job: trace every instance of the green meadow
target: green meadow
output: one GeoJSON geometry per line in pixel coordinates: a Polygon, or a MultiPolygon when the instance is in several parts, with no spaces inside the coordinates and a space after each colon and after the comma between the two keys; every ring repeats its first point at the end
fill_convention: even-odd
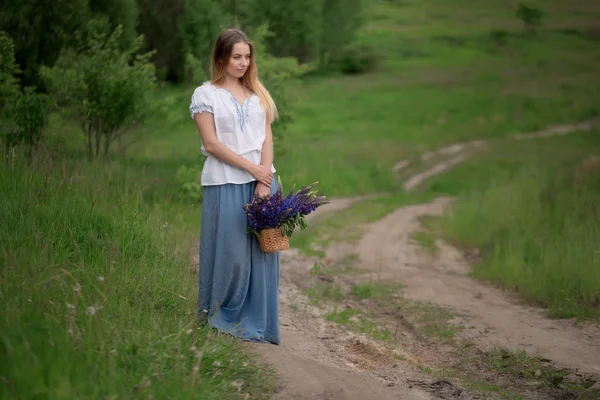
{"type": "MultiPolygon", "coordinates": [[[[600,151],[600,131],[522,142],[502,141],[510,135],[600,117],[600,88],[597,67],[600,63],[600,3],[590,0],[566,3],[558,1],[539,2],[546,13],[541,26],[527,30],[515,13],[515,3],[503,1],[382,0],[369,2],[357,40],[374,51],[381,61],[370,73],[351,75],[313,70],[301,78],[294,120],[285,134],[277,135],[275,164],[285,188],[319,181],[319,191],[331,198],[361,195],[386,195],[346,210],[348,223],[377,219],[396,207],[449,194],[457,197],[457,203],[437,225],[442,236],[463,247],[479,247],[483,256],[472,275],[521,292],[525,299],[548,307],[554,317],[597,317],[600,304],[599,258],[600,220],[600,167],[593,157],[600,151]],[[440,146],[477,139],[493,139],[490,149],[444,175],[425,183],[418,194],[402,193],[403,176],[391,172],[394,164],[440,146]]],[[[49,122],[45,150],[38,150],[30,166],[12,152],[3,152],[0,177],[0,351],[4,357],[0,369],[0,397],[9,399],[118,398],[224,399],[247,392],[251,398],[268,398],[274,386],[271,371],[247,355],[239,342],[213,332],[195,322],[197,276],[189,262],[199,234],[201,196],[196,176],[202,164],[199,136],[187,110],[194,87],[161,84],[153,96],[160,111],[134,131],[139,140],[122,156],[111,154],[107,160],[91,164],[84,161],[84,140],[74,124],[55,114],[49,122]]],[[[313,240],[324,243],[318,232],[332,235],[350,228],[332,217],[293,238],[301,247],[308,248],[313,240]]]]}

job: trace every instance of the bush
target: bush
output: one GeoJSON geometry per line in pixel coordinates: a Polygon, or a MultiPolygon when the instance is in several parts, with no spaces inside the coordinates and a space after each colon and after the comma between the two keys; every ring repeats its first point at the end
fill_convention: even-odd
{"type": "Polygon", "coordinates": [[[36,87],[25,87],[22,91],[15,76],[20,71],[15,62],[13,42],[4,33],[0,33],[0,120],[1,124],[0,137],[6,149],[24,144],[27,148],[29,159],[33,149],[42,139],[44,129],[50,113],[52,102],[50,96],[40,93],[36,93],[36,87]]]}
{"type": "Polygon", "coordinates": [[[142,37],[138,38],[128,50],[121,50],[122,27],[118,26],[113,32],[109,33],[106,22],[101,20],[91,20],[88,26],[88,30],[80,34],[77,48],[64,49],[53,68],[42,67],[40,74],[46,80],[51,91],[56,97],[61,110],[68,116],[76,120],[87,141],[87,153],[90,160],[101,155],[107,156],[111,144],[117,142],[119,147],[121,155],[133,141],[125,142],[125,135],[146,116],[150,114],[151,103],[150,98],[155,81],[155,68],[149,61],[152,53],[139,54],[138,50],[142,47],[142,37]]]}
{"type": "Polygon", "coordinates": [[[52,105],[52,100],[50,96],[42,93],[36,93],[35,88],[31,87],[27,87],[18,95],[15,106],[13,117],[16,125],[16,129],[8,139],[6,144],[12,146],[22,144],[27,145],[29,156],[30,159],[32,150],[36,145],[42,141],[43,135],[50,113],[52,105]]]}
{"type": "Polygon", "coordinates": [[[380,65],[380,55],[373,49],[365,45],[352,44],[347,46],[333,59],[333,63],[336,69],[346,74],[359,74],[373,71],[380,65]]]}
{"type": "Polygon", "coordinates": [[[201,202],[202,198],[201,173],[201,169],[198,167],[187,167],[182,165],[177,171],[176,176],[176,180],[179,186],[180,196],[185,199],[189,199],[197,202],[201,202]]]}
{"type": "MultiPolygon", "coordinates": [[[[204,69],[204,64],[196,57],[191,53],[187,53],[185,59],[185,83],[187,87],[200,85],[203,82],[207,80],[207,76],[204,69]]],[[[211,60],[208,57],[207,60],[211,60]]]]}
{"type": "Polygon", "coordinates": [[[544,13],[541,9],[534,7],[528,5],[523,2],[519,2],[519,4],[516,13],[523,23],[526,29],[531,30],[537,26],[541,25],[544,13]]]}

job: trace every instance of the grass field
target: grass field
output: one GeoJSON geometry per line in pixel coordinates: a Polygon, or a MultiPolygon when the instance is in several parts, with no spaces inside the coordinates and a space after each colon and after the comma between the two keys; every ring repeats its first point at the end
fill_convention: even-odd
{"type": "MultiPolygon", "coordinates": [[[[319,180],[324,191],[331,195],[365,194],[397,190],[400,183],[392,174],[391,168],[398,161],[438,146],[476,138],[496,138],[558,124],[583,120],[599,114],[600,95],[596,67],[600,61],[600,34],[592,29],[591,21],[600,20],[600,7],[592,2],[569,6],[574,17],[562,19],[553,13],[549,13],[547,24],[534,34],[526,34],[514,14],[513,3],[501,1],[445,3],[431,0],[419,1],[379,2],[371,9],[369,23],[359,39],[382,52],[385,60],[377,73],[366,76],[344,76],[309,79],[304,86],[306,100],[300,106],[296,122],[286,138],[286,145],[292,149],[288,157],[280,162],[279,168],[286,181],[297,182],[319,180]]],[[[552,1],[558,11],[569,8],[552,1]]]]}
{"type": "Polygon", "coordinates": [[[455,208],[447,213],[441,222],[441,230],[445,237],[463,246],[480,248],[484,259],[474,267],[473,275],[496,283],[519,292],[528,300],[549,308],[550,315],[556,317],[600,317],[600,277],[597,271],[600,260],[598,245],[600,239],[600,130],[587,133],[574,134],[568,137],[552,138],[526,143],[509,143],[482,154],[457,168],[449,174],[432,180],[425,191],[451,191],[461,196],[455,208]]]}
{"type": "MultiPolygon", "coordinates": [[[[513,134],[600,115],[597,70],[600,59],[600,4],[592,0],[567,3],[552,0],[542,3],[547,15],[538,31],[527,34],[514,14],[514,3],[502,1],[381,0],[372,2],[358,40],[377,49],[384,59],[376,73],[348,76],[314,73],[304,79],[296,119],[283,140],[285,151],[275,162],[285,186],[308,184],[318,179],[321,192],[330,197],[369,194],[391,194],[356,207],[352,221],[359,223],[376,218],[394,207],[441,193],[465,195],[465,202],[443,222],[446,236],[462,243],[489,249],[486,264],[478,267],[475,275],[519,289],[538,301],[551,305],[558,316],[574,314],[565,302],[593,307],[598,282],[590,279],[599,229],[590,219],[590,201],[597,199],[597,183],[586,183],[587,192],[571,192],[574,184],[553,178],[536,180],[520,165],[541,150],[533,144],[506,151],[491,161],[477,159],[430,183],[426,193],[410,196],[401,193],[401,180],[391,172],[394,163],[440,145],[476,138],[500,138],[513,134]],[[546,265],[555,272],[540,281],[531,269],[519,270],[519,257],[524,257],[542,273],[546,265]],[[552,184],[557,193],[551,203],[527,202],[552,184]],[[483,227],[482,212],[496,221],[483,227]],[[499,202],[508,198],[514,208],[505,210],[499,202]],[[465,233],[470,230],[481,237],[475,239],[465,233]],[[508,220],[512,229],[501,229],[508,220]],[[534,215],[527,207],[537,207],[534,215]]],[[[54,118],[49,130],[49,147],[62,149],[65,162],[41,162],[33,170],[11,161],[3,164],[0,176],[0,238],[3,245],[0,278],[0,348],[5,357],[0,370],[2,398],[94,398],[114,396],[132,398],[188,398],[190,393],[210,399],[234,392],[243,379],[242,390],[257,399],[270,391],[269,374],[247,357],[237,343],[194,325],[196,277],[189,270],[188,252],[199,233],[200,201],[183,196],[177,177],[178,168],[200,166],[199,137],[187,110],[193,87],[162,87],[155,93],[160,112],[136,133],[141,140],[122,158],[116,157],[94,168],[78,162],[82,139],[70,123],[54,118]]],[[[575,167],[599,145],[588,135],[563,141],[549,139],[536,167],[548,176],[564,160],[575,167]],[[553,165],[542,168],[549,159],[553,165]]],[[[312,244],[298,235],[296,243],[307,248],[312,244]]],[[[330,232],[342,229],[333,223],[330,232]]]]}
{"type": "Polygon", "coordinates": [[[0,232],[2,268],[0,275],[0,350],[2,354],[0,395],[3,399],[126,398],[191,398],[222,399],[229,394],[238,393],[234,385],[244,383],[243,391],[260,398],[271,390],[272,381],[269,371],[244,354],[242,345],[228,337],[216,335],[196,322],[196,275],[192,274],[188,257],[191,245],[188,234],[164,221],[139,212],[139,199],[119,170],[81,170],[68,165],[42,165],[29,169],[23,166],[5,164],[0,179],[0,220],[3,228],[0,232]]]}

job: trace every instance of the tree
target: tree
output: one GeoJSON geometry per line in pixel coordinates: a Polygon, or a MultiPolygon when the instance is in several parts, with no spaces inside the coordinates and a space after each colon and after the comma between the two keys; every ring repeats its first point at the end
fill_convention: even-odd
{"type": "Polygon", "coordinates": [[[124,136],[149,113],[150,102],[149,97],[155,83],[155,67],[149,62],[152,52],[139,54],[144,38],[139,36],[127,50],[120,50],[120,43],[123,27],[119,25],[112,33],[106,20],[91,20],[84,34],[78,33],[79,43],[77,50],[72,48],[64,49],[53,68],[43,67],[40,72],[56,97],[59,105],[64,113],[77,121],[87,140],[87,153],[90,160],[101,155],[106,156],[112,143],[118,142],[121,154],[132,142],[124,143],[124,136]]]}
{"type": "Polygon", "coordinates": [[[184,55],[182,52],[182,40],[178,27],[180,18],[183,13],[183,0],[137,0],[139,9],[139,19],[138,32],[144,36],[145,46],[146,51],[155,50],[155,55],[152,60],[157,69],[160,79],[175,82],[181,82],[183,75],[184,55]]]}
{"type": "Polygon", "coordinates": [[[6,107],[15,99],[19,90],[19,86],[18,81],[15,77],[20,71],[16,63],[14,45],[12,41],[5,32],[0,31],[0,121],[6,111],[6,107]]]}
{"type": "Polygon", "coordinates": [[[298,0],[291,3],[274,0],[253,0],[236,3],[232,2],[235,6],[236,18],[242,28],[254,37],[254,30],[266,23],[273,34],[268,37],[266,41],[267,50],[275,56],[280,57],[294,57],[303,63],[309,61],[318,55],[320,43],[322,24],[322,0],[298,0]]]}
{"type": "Polygon", "coordinates": [[[259,73],[259,77],[272,96],[277,106],[279,114],[279,119],[274,123],[273,130],[273,134],[279,141],[286,135],[282,135],[293,120],[294,116],[293,110],[295,103],[298,99],[298,94],[299,76],[306,72],[307,67],[299,64],[298,60],[292,57],[281,58],[275,57],[266,51],[266,43],[269,37],[275,35],[268,30],[267,25],[261,25],[255,31],[252,38],[253,43],[257,56],[257,62],[259,73]]]}
{"type": "Polygon", "coordinates": [[[57,59],[63,47],[75,45],[73,32],[85,29],[89,20],[96,17],[107,17],[113,30],[120,24],[124,26],[124,34],[121,39],[123,48],[130,46],[136,34],[137,10],[133,0],[3,0],[2,9],[0,13],[0,26],[12,39],[15,45],[15,58],[22,71],[20,78],[22,86],[36,85],[39,90],[43,90],[43,83],[38,74],[41,65],[52,66],[57,59]]]}
{"type": "Polygon", "coordinates": [[[544,13],[541,9],[528,5],[521,1],[518,5],[516,13],[523,23],[525,28],[530,31],[533,31],[533,29],[541,24],[544,13]]]}
{"type": "MultiPolygon", "coordinates": [[[[184,0],[184,12],[179,25],[179,32],[182,38],[182,50],[186,57],[192,57],[200,62],[205,76],[210,76],[210,61],[212,54],[213,45],[218,35],[225,27],[225,16],[219,2],[212,0],[184,0]]],[[[186,65],[192,64],[187,62],[186,65]]]]}
{"type": "Polygon", "coordinates": [[[50,97],[44,94],[36,93],[35,87],[25,87],[22,91],[15,76],[21,71],[15,61],[13,41],[4,32],[0,32],[0,137],[6,149],[9,149],[22,144],[27,145],[28,160],[31,160],[32,150],[42,139],[43,133],[52,105],[50,97]]]}
{"type": "Polygon", "coordinates": [[[331,61],[337,59],[342,53],[347,46],[355,40],[355,34],[362,22],[363,0],[323,0],[322,15],[322,24],[319,52],[319,60],[322,68],[327,67],[331,61]]]}
{"type": "Polygon", "coordinates": [[[204,74],[208,74],[210,65],[207,61],[210,57],[213,44],[219,32],[224,26],[227,17],[222,8],[219,0],[137,0],[140,10],[139,31],[145,36],[145,49],[150,50],[156,50],[156,55],[152,60],[156,66],[161,79],[173,82],[181,82],[190,75],[186,68],[190,65],[189,60],[194,59],[202,63],[204,74]]]}

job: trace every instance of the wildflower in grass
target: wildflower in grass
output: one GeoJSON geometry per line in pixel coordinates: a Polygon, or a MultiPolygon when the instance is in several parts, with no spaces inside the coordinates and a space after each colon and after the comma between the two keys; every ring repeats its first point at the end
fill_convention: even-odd
{"type": "Polygon", "coordinates": [[[68,303],[67,304],[67,308],[72,311],[73,310],[77,309],[76,308],[75,305],[68,303]]]}
{"type": "Polygon", "coordinates": [[[217,367],[221,367],[222,365],[223,364],[219,361],[215,361],[214,360],[213,365],[217,367]]]}
{"type": "Polygon", "coordinates": [[[96,308],[92,306],[91,306],[87,308],[87,314],[91,316],[95,315],[96,311],[96,308]]]}
{"type": "Polygon", "coordinates": [[[189,335],[193,332],[193,329],[188,329],[190,330],[187,330],[186,334],[189,335]]]}
{"type": "Polygon", "coordinates": [[[97,279],[96,280],[99,282],[104,282],[105,278],[103,276],[99,276],[95,278],[97,279]]]}
{"type": "Polygon", "coordinates": [[[151,384],[151,382],[149,378],[147,377],[143,377],[141,384],[140,382],[140,387],[143,388],[149,387],[151,384]]]}
{"type": "Polygon", "coordinates": [[[238,379],[233,381],[232,380],[231,385],[232,387],[239,391],[243,385],[244,384],[244,380],[242,379],[238,379]]]}
{"type": "Polygon", "coordinates": [[[76,283],[73,287],[73,291],[76,292],[76,293],[81,291],[81,287],[79,283],[76,283]]]}

